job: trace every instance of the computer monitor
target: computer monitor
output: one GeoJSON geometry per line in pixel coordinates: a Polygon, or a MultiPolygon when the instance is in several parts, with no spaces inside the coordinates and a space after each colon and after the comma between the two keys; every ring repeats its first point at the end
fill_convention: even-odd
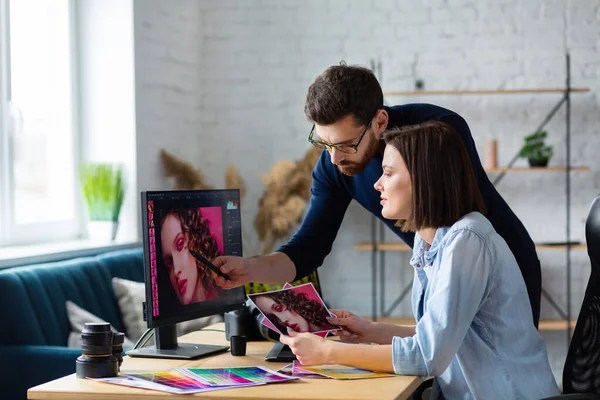
{"type": "Polygon", "coordinates": [[[218,346],[177,343],[176,323],[235,310],[245,307],[245,296],[243,287],[229,290],[220,289],[215,283],[209,269],[189,251],[193,250],[211,261],[219,255],[229,255],[242,256],[242,238],[239,190],[198,190],[194,191],[150,191],[141,193],[146,299],[144,311],[148,327],[154,329],[155,345],[128,351],[128,356],[175,358],[189,359],[228,350],[228,346],[218,346]]]}
{"type": "MultiPolygon", "coordinates": [[[[291,362],[297,359],[289,347],[278,341],[276,341],[264,359],[267,361],[278,362],[291,362]]],[[[282,289],[283,285],[279,285],[254,283],[249,283],[244,286],[244,288],[246,295],[251,294],[267,292],[282,289]]],[[[320,283],[317,271],[316,270],[304,277],[291,283],[292,286],[296,286],[308,283],[312,283],[315,288],[321,297],[323,297],[320,283]]],[[[279,336],[275,332],[271,331],[268,334],[270,339],[276,340],[279,336]]]]}

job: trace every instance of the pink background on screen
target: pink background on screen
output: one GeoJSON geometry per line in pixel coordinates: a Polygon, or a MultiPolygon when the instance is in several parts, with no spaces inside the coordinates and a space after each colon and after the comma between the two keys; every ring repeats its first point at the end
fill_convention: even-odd
{"type": "Polygon", "coordinates": [[[210,232],[216,238],[218,248],[221,254],[224,254],[223,234],[222,211],[221,207],[201,207],[200,209],[202,216],[210,222],[210,232]]]}

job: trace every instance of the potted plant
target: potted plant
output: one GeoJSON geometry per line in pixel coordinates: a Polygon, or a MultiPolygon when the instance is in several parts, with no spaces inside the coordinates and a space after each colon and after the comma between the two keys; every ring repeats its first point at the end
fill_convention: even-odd
{"type": "Polygon", "coordinates": [[[547,136],[547,131],[538,131],[529,135],[524,138],[524,144],[520,151],[519,156],[523,158],[527,158],[531,167],[543,167],[547,166],[549,160],[553,154],[553,150],[552,146],[545,144],[544,140],[547,136]]]}
{"type": "Polygon", "coordinates": [[[82,163],[80,171],[80,178],[83,197],[89,220],[88,231],[91,240],[114,240],[118,229],[118,221],[124,197],[123,166],[119,164],[101,163],[82,163]]]}

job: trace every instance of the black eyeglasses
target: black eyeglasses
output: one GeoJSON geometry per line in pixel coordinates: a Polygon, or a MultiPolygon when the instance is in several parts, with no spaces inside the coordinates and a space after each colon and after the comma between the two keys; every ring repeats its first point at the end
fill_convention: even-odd
{"type": "Polygon", "coordinates": [[[348,154],[353,154],[357,153],[360,143],[362,139],[371,126],[372,120],[367,124],[365,129],[357,139],[355,143],[351,144],[334,144],[326,142],[319,140],[314,140],[313,138],[316,124],[314,124],[310,132],[308,139],[309,143],[318,148],[324,149],[331,152],[333,148],[339,151],[348,154]]]}

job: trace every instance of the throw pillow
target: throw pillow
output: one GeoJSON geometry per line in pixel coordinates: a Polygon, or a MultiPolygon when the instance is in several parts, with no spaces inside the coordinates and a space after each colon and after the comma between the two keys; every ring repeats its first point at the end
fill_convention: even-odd
{"type": "MultiPolygon", "coordinates": [[[[66,302],[66,308],[67,314],[72,330],[70,333],[68,340],[68,347],[74,347],[81,348],[82,343],[81,336],[81,332],[83,329],[85,323],[105,323],[106,321],[84,309],[80,307],[72,301],[68,300],[66,302]]],[[[123,346],[124,350],[132,349],[134,345],[127,337],[125,337],[123,346]]],[[[115,333],[117,331],[111,324],[111,328],[115,333]]]]}
{"type": "MultiPolygon", "coordinates": [[[[145,284],[140,282],[131,281],[115,277],[113,276],[112,281],[114,291],[117,298],[119,307],[122,315],[122,319],[126,329],[128,337],[132,340],[137,341],[147,329],[147,322],[143,320],[143,311],[142,304],[145,300],[145,284]]],[[[223,320],[219,314],[214,316],[204,317],[192,320],[181,322],[177,324],[177,332],[178,336],[201,329],[209,325],[219,322],[223,320]]]]}
{"type": "Polygon", "coordinates": [[[132,341],[137,341],[147,329],[147,323],[143,319],[143,303],[145,300],[145,287],[144,283],[127,280],[115,277],[112,277],[112,284],[118,303],[123,323],[124,323],[127,335],[132,341]]]}

